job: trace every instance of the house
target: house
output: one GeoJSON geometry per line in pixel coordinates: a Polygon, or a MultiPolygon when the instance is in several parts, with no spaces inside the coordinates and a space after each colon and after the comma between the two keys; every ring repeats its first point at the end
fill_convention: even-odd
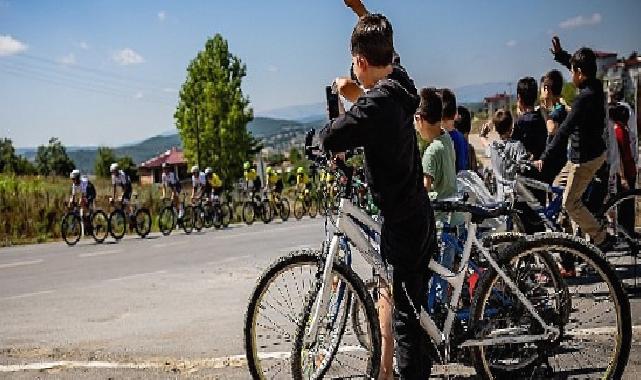
{"type": "Polygon", "coordinates": [[[636,104],[636,100],[638,100],[639,84],[641,81],[641,59],[635,51],[627,58],[617,60],[607,68],[603,80],[604,88],[606,91],[610,88],[619,86],[623,89],[625,98],[632,104],[636,104]]]}
{"type": "Polygon", "coordinates": [[[504,109],[509,110],[511,105],[512,97],[504,92],[504,93],[484,98],[484,102],[485,108],[489,117],[490,117],[499,109],[504,109]]]}
{"type": "Polygon", "coordinates": [[[170,166],[179,179],[183,179],[188,178],[188,165],[187,161],[184,157],[183,151],[173,146],[171,149],[138,165],[138,171],[141,184],[148,184],[161,183],[162,169],[163,162],[170,166]]]}
{"type": "Polygon", "coordinates": [[[612,65],[617,62],[617,54],[615,53],[599,51],[594,51],[596,57],[597,69],[597,77],[602,78],[604,77],[606,73],[608,68],[612,65]]]}

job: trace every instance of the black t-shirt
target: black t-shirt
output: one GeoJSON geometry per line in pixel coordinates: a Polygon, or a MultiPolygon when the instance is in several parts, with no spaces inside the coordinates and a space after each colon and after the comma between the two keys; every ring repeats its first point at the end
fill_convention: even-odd
{"type": "Polygon", "coordinates": [[[524,146],[528,154],[531,154],[533,160],[538,160],[546,149],[547,141],[547,132],[546,123],[540,111],[533,111],[525,113],[518,118],[515,124],[512,136],[512,140],[520,141],[524,146]]]}

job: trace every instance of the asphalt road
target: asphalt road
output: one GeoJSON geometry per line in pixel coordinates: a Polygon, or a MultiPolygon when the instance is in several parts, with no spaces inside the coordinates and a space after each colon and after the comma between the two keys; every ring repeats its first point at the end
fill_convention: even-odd
{"type": "MultiPolygon", "coordinates": [[[[96,379],[119,378],[174,378],[179,377],[241,379],[250,378],[244,363],[242,328],[247,300],[259,274],[275,259],[292,250],[318,247],[324,235],[322,221],[305,219],[301,221],[232,227],[226,230],[195,233],[190,236],[177,232],[168,237],[152,236],[146,239],[127,238],[120,242],[97,245],[84,238],[75,248],[58,243],[0,249],[0,378],[65,378],[96,379]]],[[[627,376],[641,379],[641,348],[637,339],[634,344],[627,376]]],[[[641,300],[632,299],[633,325],[641,326],[641,300]]]]}

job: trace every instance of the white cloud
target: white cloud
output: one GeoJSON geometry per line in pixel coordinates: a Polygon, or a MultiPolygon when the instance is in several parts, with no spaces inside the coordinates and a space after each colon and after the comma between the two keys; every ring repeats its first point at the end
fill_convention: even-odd
{"type": "Polygon", "coordinates": [[[82,41],[77,44],[79,48],[83,49],[84,50],[88,50],[89,48],[89,46],[87,42],[83,41],[82,41]]]}
{"type": "Polygon", "coordinates": [[[58,62],[64,65],[73,65],[77,63],[75,56],[73,53],[69,53],[69,54],[62,57],[58,59],[58,62]]]}
{"type": "Polygon", "coordinates": [[[273,73],[275,73],[279,71],[279,68],[277,66],[273,65],[269,65],[267,68],[267,71],[273,73]]]}
{"type": "Polygon", "coordinates": [[[129,48],[125,48],[115,53],[112,57],[113,60],[120,65],[126,65],[139,64],[145,62],[144,58],[139,54],[133,50],[129,48]]]}
{"type": "Polygon", "coordinates": [[[143,93],[139,91],[139,93],[138,91],[135,95],[134,93],[134,98],[137,99],[142,99],[144,95],[143,94],[143,93]]]}
{"type": "Polygon", "coordinates": [[[511,48],[516,46],[517,45],[517,41],[513,39],[511,40],[510,40],[506,42],[506,46],[511,48]]]}
{"type": "Polygon", "coordinates": [[[562,21],[559,25],[560,28],[565,29],[570,29],[582,27],[587,26],[591,26],[600,24],[602,20],[602,15],[599,13],[595,13],[588,17],[581,15],[562,21]]]}
{"type": "Polygon", "coordinates": [[[159,21],[164,22],[167,16],[166,11],[159,11],[157,15],[159,21]]]}
{"type": "Polygon", "coordinates": [[[8,35],[0,35],[0,56],[8,56],[18,54],[27,50],[28,46],[22,42],[19,41],[8,35]]]}

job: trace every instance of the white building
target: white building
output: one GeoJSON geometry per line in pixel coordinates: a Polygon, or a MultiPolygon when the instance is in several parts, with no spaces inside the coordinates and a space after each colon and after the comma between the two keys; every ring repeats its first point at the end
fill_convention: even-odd
{"type": "Polygon", "coordinates": [[[608,66],[604,75],[603,78],[604,89],[608,89],[612,85],[620,85],[623,87],[625,99],[632,104],[636,104],[638,97],[641,68],[641,58],[635,52],[626,59],[621,59],[608,66]]]}

